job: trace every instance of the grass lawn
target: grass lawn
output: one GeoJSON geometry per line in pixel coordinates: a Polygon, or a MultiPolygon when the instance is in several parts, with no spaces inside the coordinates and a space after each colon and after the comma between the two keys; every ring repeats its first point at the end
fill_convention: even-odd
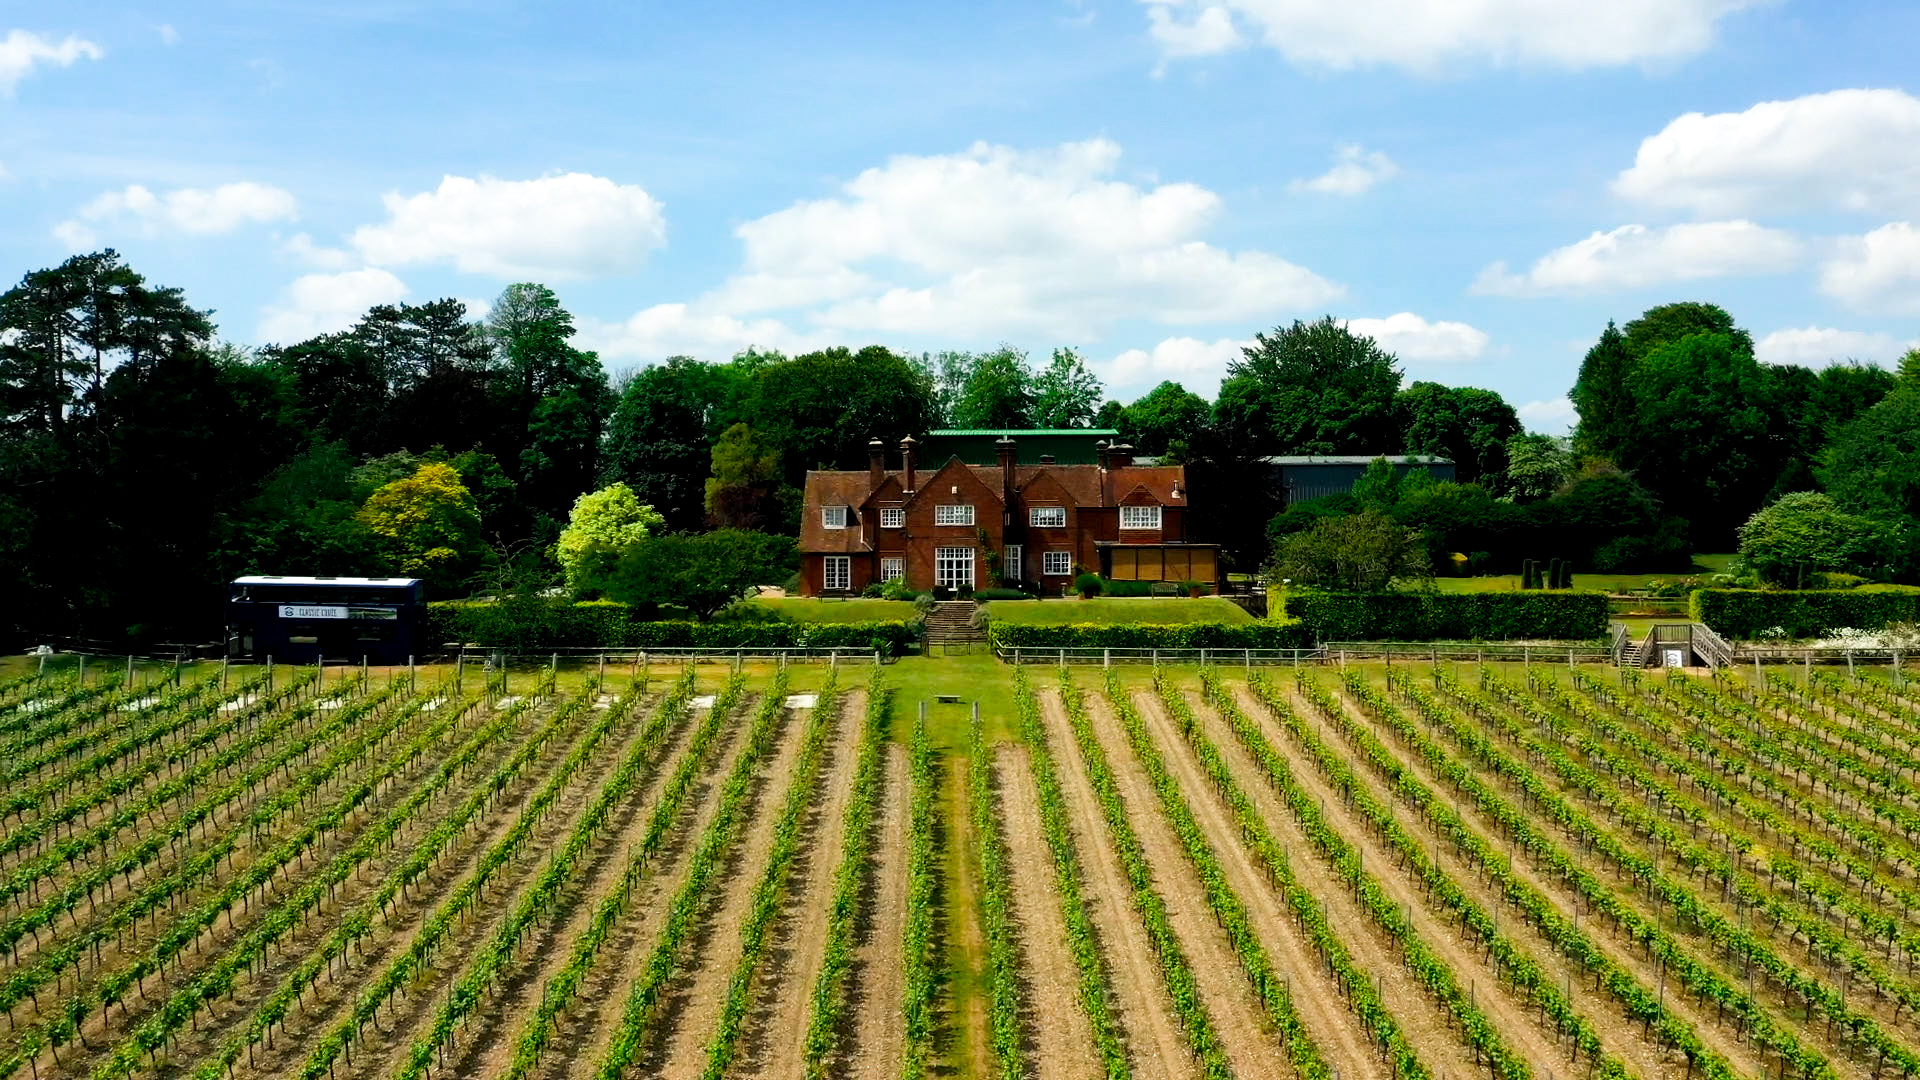
{"type": "MultiPolygon", "coordinates": [[[[1616,593],[1648,587],[1654,581],[1670,581],[1686,575],[1673,573],[1653,574],[1607,574],[1577,573],[1572,576],[1575,589],[1593,589],[1616,593]]],[[[1443,592],[1519,591],[1521,578],[1515,574],[1461,578],[1442,577],[1434,579],[1436,587],[1443,592]]],[[[1695,555],[1691,575],[1701,575],[1723,572],[1735,556],[1731,554],[1695,555]]]]}
{"type": "Polygon", "coordinates": [[[1155,624],[1192,623],[1241,623],[1253,621],[1253,616],[1244,609],[1219,597],[1182,598],[1152,597],[1129,598],[1097,597],[1086,601],[1079,598],[989,602],[986,606],[991,619],[1020,624],[1085,623],[1132,623],[1155,624]]]}
{"type": "Polygon", "coordinates": [[[768,608],[796,622],[839,622],[906,621],[916,616],[913,602],[862,598],[828,598],[806,597],[757,598],[749,602],[768,608]]]}

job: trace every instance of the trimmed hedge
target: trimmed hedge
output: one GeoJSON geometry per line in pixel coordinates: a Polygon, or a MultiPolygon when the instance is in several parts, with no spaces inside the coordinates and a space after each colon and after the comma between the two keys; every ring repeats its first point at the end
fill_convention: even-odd
{"type": "Polygon", "coordinates": [[[1820,637],[1843,627],[1877,632],[1891,622],[1920,622],[1920,587],[1882,585],[1836,590],[1775,591],[1767,590],[1703,589],[1690,594],[1690,613],[1727,639],[1753,640],[1778,627],[1794,638],[1820,637]]]}
{"type": "Polygon", "coordinates": [[[990,625],[990,637],[995,646],[1028,648],[1227,649],[1265,649],[1308,648],[1314,644],[1310,629],[1294,621],[1269,620],[1250,623],[1121,624],[1090,623],[1050,624],[995,623],[990,625]]]}
{"type": "Polygon", "coordinates": [[[510,601],[498,603],[446,602],[430,604],[425,639],[431,645],[457,641],[523,652],[563,648],[710,648],[714,649],[794,647],[878,649],[892,656],[903,653],[920,638],[917,626],[904,621],[849,622],[845,623],[645,621],[624,605],[609,602],[563,603],[536,601],[510,601]]]}
{"type": "Polygon", "coordinates": [[[1518,639],[1553,640],[1591,640],[1605,638],[1610,621],[1606,594],[1592,591],[1529,591],[1505,593],[1360,593],[1294,592],[1286,597],[1286,613],[1312,629],[1321,641],[1492,641],[1518,639]]]}

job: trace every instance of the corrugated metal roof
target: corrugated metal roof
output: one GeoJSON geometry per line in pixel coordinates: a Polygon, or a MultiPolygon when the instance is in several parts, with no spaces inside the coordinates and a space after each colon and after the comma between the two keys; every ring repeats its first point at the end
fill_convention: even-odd
{"type": "Polygon", "coordinates": [[[958,437],[1004,436],[1017,438],[1023,436],[1119,436],[1118,429],[1086,428],[1068,429],[947,429],[933,430],[926,433],[927,437],[945,436],[958,437]]]}
{"type": "Polygon", "coordinates": [[[1293,455],[1289,456],[1270,456],[1259,459],[1265,463],[1277,465],[1366,465],[1383,457],[1390,464],[1455,464],[1449,459],[1426,455],[1293,455]]]}

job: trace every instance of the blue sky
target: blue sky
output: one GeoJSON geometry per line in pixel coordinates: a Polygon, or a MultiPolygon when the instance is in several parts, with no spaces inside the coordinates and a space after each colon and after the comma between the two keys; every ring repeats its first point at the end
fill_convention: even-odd
{"type": "Polygon", "coordinates": [[[1539,430],[1565,430],[1565,395],[1583,351],[1606,322],[1671,299],[1707,299],[1728,306],[1774,362],[1891,361],[1920,337],[1920,92],[1912,83],[1920,4],[1739,0],[1102,0],[954,5],[269,2],[0,4],[0,245],[8,278],[97,246],[114,246],[151,280],[183,287],[232,340],[259,345],[344,327],[371,303],[453,296],[481,304],[518,279],[552,284],[614,372],[682,353],[721,360],[740,348],[882,343],[905,349],[1076,346],[1123,400],[1171,377],[1209,395],[1238,343],[1275,324],[1330,313],[1383,340],[1414,377],[1497,389],[1539,430]]]}

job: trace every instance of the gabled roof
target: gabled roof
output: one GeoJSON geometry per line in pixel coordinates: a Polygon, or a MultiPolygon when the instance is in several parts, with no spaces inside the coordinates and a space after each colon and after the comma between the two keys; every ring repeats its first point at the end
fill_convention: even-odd
{"type": "Polygon", "coordinates": [[[864,540],[863,530],[858,523],[843,529],[828,529],[822,525],[820,511],[822,507],[839,505],[857,508],[863,504],[869,492],[869,473],[862,471],[811,471],[806,476],[805,501],[800,524],[799,548],[807,552],[851,553],[869,550],[864,540]]]}

